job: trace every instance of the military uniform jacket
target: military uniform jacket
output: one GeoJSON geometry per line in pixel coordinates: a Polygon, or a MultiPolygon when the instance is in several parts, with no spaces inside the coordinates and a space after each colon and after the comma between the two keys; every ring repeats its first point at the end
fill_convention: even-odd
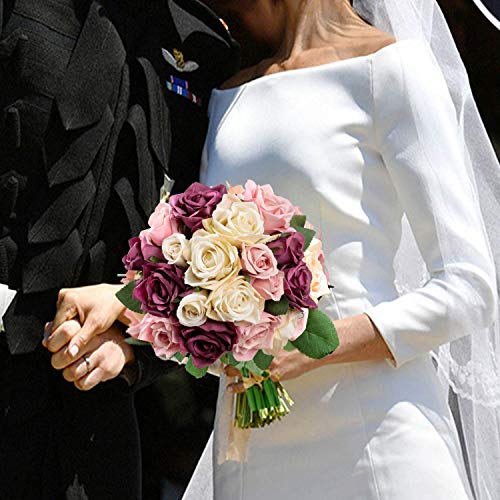
{"type": "MultiPolygon", "coordinates": [[[[112,431],[114,451],[137,455],[135,421],[130,396],[115,401],[106,386],[83,396],[51,369],[47,354],[40,346],[44,323],[54,316],[57,293],[60,288],[104,282],[118,282],[117,275],[123,272],[121,257],[127,252],[127,240],[146,226],[148,216],[156,205],[165,174],[176,180],[174,190],[180,191],[197,178],[207,122],[206,112],[210,91],[238,68],[238,48],[219,19],[197,0],[0,0],[0,281],[18,292],[4,317],[5,334],[0,333],[0,421],[7,444],[0,450],[0,460],[4,465],[15,448],[16,427],[36,415],[37,423],[27,428],[36,435],[23,437],[33,443],[33,467],[56,471],[51,456],[68,469],[60,486],[64,492],[75,479],[75,489],[92,466],[98,474],[100,451],[104,456],[110,450],[100,450],[95,437],[108,424],[108,432],[119,418],[123,424],[112,431]],[[54,439],[48,436],[54,414],[64,428],[54,439]],[[76,460],[62,441],[64,437],[81,454],[85,442],[85,459],[76,460]],[[39,464],[35,447],[52,446],[58,450],[45,451],[45,463],[39,464]],[[79,463],[80,471],[71,470],[72,463],[79,463]]],[[[136,388],[148,383],[163,367],[148,350],[141,349],[137,356],[141,376],[136,388]]],[[[127,478],[116,482],[125,493],[119,498],[135,498],[138,468],[135,458],[125,466],[127,478]]],[[[107,484],[113,484],[113,468],[108,466],[107,484]]],[[[34,498],[57,498],[52,490],[34,498]]],[[[90,498],[101,498],[98,484],[90,498]]],[[[58,485],[53,471],[52,485],[58,485]]],[[[29,491],[29,479],[22,485],[29,491]]]]}

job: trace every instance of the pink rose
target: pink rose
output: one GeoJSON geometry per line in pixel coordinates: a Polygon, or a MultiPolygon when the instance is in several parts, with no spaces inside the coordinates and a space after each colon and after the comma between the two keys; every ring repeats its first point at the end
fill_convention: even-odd
{"type": "Polygon", "coordinates": [[[263,279],[266,279],[277,274],[278,272],[277,262],[271,249],[266,244],[258,244],[251,246],[247,246],[243,245],[241,256],[241,261],[243,269],[252,277],[263,279]]]}
{"type": "Polygon", "coordinates": [[[236,327],[236,331],[238,339],[232,350],[235,359],[240,362],[249,361],[253,359],[257,352],[261,349],[272,349],[275,330],[281,323],[280,318],[265,312],[263,312],[258,324],[250,324],[246,323],[236,327]]]}
{"type": "Polygon", "coordinates": [[[270,277],[265,279],[253,278],[251,282],[252,287],[266,300],[279,301],[284,294],[284,274],[282,271],[278,271],[278,273],[270,277]]]}
{"type": "Polygon", "coordinates": [[[164,360],[170,359],[175,353],[180,352],[185,355],[186,353],[182,348],[179,342],[179,334],[180,328],[179,324],[170,319],[146,314],[141,322],[130,327],[127,332],[131,336],[139,340],[147,342],[151,344],[157,356],[164,360]]]}
{"type": "Polygon", "coordinates": [[[131,326],[128,327],[127,333],[132,337],[138,340],[146,342],[152,343],[152,337],[149,325],[155,318],[148,314],[143,317],[141,321],[136,321],[133,316],[127,315],[128,318],[132,320],[131,326]]]}
{"type": "Polygon", "coordinates": [[[161,247],[163,240],[175,233],[180,232],[178,224],[172,213],[172,208],[167,202],[160,202],[157,206],[155,210],[151,215],[148,222],[151,229],[150,234],[151,241],[156,245],[161,247]]]}
{"type": "Polygon", "coordinates": [[[144,314],[136,313],[128,309],[126,309],[124,315],[130,322],[130,328],[134,327],[139,325],[140,323],[144,318],[144,314]]]}
{"type": "MultiPolygon", "coordinates": [[[[165,261],[163,254],[162,249],[155,244],[152,239],[152,229],[146,229],[141,231],[139,235],[140,245],[143,257],[146,262],[151,262],[150,258],[155,257],[161,261],[165,261]]],[[[144,265],[147,263],[143,263],[143,267],[144,265]]]]}
{"type": "Polygon", "coordinates": [[[245,186],[244,198],[246,202],[251,201],[256,204],[260,213],[264,221],[265,234],[271,234],[285,231],[290,227],[290,222],[295,213],[295,208],[290,201],[275,194],[271,186],[267,185],[259,186],[253,180],[248,180],[245,186]]]}

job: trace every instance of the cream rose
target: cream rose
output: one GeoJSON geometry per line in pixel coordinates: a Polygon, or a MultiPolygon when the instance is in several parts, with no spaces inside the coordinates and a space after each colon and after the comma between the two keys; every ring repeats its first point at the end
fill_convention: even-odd
{"type": "Polygon", "coordinates": [[[203,221],[203,226],[208,232],[217,234],[226,239],[234,245],[239,247],[243,244],[251,246],[262,240],[264,235],[264,222],[254,202],[242,202],[236,195],[230,194],[226,194],[213,213],[211,218],[203,221]]]}
{"type": "Polygon", "coordinates": [[[181,324],[187,327],[195,327],[200,326],[206,322],[207,318],[207,309],[206,305],[208,296],[208,291],[203,290],[199,292],[195,292],[184,297],[179,304],[176,314],[181,324]]]}
{"type": "Polygon", "coordinates": [[[265,301],[242,276],[238,276],[233,279],[228,280],[224,282],[217,288],[210,293],[207,301],[208,317],[215,320],[225,322],[240,322],[244,321],[254,324],[258,323],[264,309],[265,301]]]}
{"type": "Polygon", "coordinates": [[[181,267],[187,267],[187,262],[190,258],[190,242],[183,234],[175,233],[163,240],[162,247],[162,253],[169,264],[173,265],[177,265],[181,267]]]}
{"type": "Polygon", "coordinates": [[[219,286],[221,281],[237,275],[241,269],[241,263],[239,258],[238,249],[225,239],[215,234],[210,234],[200,229],[193,235],[190,246],[191,256],[188,262],[189,266],[185,274],[185,283],[194,287],[199,287],[211,290],[219,286]]]}
{"type": "Polygon", "coordinates": [[[286,315],[279,316],[281,323],[280,325],[276,327],[273,339],[273,347],[270,349],[263,348],[263,352],[266,354],[276,356],[280,353],[288,342],[296,340],[305,330],[307,325],[309,310],[304,308],[303,310],[290,309],[286,315]]]}
{"type": "Polygon", "coordinates": [[[319,298],[329,293],[328,282],[322,265],[323,257],[322,244],[321,240],[317,238],[313,238],[312,242],[306,251],[305,251],[303,260],[312,274],[311,291],[310,295],[317,304],[319,299],[319,298]]]}

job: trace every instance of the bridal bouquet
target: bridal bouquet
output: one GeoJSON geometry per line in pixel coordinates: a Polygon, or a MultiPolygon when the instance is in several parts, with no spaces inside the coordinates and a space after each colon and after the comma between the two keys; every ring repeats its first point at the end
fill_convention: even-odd
{"type": "Polygon", "coordinates": [[[174,359],[185,364],[186,370],[196,377],[203,377],[209,369],[217,369],[228,365],[239,369],[246,392],[236,397],[235,423],[239,428],[262,427],[287,414],[293,402],[281,384],[268,370],[273,358],[283,349],[290,350],[297,349],[308,357],[319,359],[333,352],[338,347],[338,338],[333,323],[317,309],[320,298],[330,292],[324,267],[321,241],[303,214],[288,200],[275,194],[270,184],[261,186],[250,180],[245,185],[227,188],[223,185],[210,187],[195,182],[182,194],[171,196],[168,202],[160,202],[149,220],[150,227],[129,241],[130,250],[123,259],[129,282],[116,295],[129,310],[142,315],[127,331],[133,340],[150,344],[158,357],[165,360],[174,359]]]}

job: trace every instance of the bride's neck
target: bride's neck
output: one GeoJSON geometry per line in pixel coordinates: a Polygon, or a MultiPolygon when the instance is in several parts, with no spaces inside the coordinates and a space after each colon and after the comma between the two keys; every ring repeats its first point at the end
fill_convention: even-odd
{"type": "Polygon", "coordinates": [[[342,38],[351,38],[361,30],[366,29],[367,23],[359,17],[351,5],[349,0],[282,0],[282,5],[285,10],[286,20],[286,26],[281,45],[275,56],[284,59],[289,59],[309,49],[329,45],[342,38]]]}

